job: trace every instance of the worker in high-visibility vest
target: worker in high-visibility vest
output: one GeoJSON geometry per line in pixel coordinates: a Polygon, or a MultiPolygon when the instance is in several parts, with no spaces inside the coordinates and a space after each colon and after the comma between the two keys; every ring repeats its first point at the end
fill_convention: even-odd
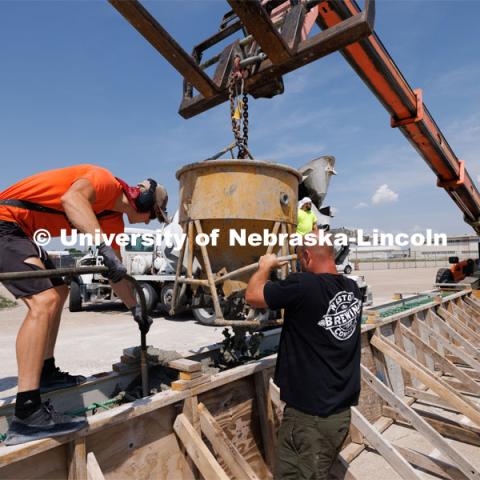
{"type": "Polygon", "coordinates": [[[304,235],[308,233],[318,231],[317,218],[312,210],[312,201],[309,197],[305,197],[299,201],[298,207],[297,218],[297,228],[296,232],[301,235],[304,235]]]}

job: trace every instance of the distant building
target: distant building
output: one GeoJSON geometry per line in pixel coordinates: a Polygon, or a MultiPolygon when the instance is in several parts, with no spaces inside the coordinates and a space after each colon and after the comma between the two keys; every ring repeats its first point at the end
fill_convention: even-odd
{"type": "Polygon", "coordinates": [[[361,246],[351,245],[350,254],[350,261],[361,260],[386,260],[409,257],[410,249],[406,247],[393,246],[389,247],[383,246],[361,246]]]}
{"type": "Polygon", "coordinates": [[[461,259],[472,258],[479,258],[479,237],[472,235],[460,235],[456,236],[447,236],[447,246],[411,246],[411,255],[417,258],[428,257],[430,258],[435,257],[444,257],[457,256],[461,259]]]}

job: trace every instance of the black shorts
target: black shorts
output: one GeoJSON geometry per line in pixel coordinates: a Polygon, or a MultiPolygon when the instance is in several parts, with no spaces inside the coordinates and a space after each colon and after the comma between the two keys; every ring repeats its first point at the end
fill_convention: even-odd
{"type": "MultiPolygon", "coordinates": [[[[38,266],[23,262],[26,258],[36,257],[41,259],[47,271],[56,268],[45,250],[34,243],[21,229],[17,224],[9,222],[0,221],[0,273],[31,271],[41,270],[38,266]]],[[[49,278],[26,279],[3,282],[4,287],[17,298],[28,297],[42,292],[49,289],[65,284],[61,277],[49,278]]]]}

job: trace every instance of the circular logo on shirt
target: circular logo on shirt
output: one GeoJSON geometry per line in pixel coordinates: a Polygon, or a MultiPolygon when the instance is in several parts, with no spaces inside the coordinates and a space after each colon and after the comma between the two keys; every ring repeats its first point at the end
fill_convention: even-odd
{"type": "Polygon", "coordinates": [[[337,340],[344,341],[350,338],[354,333],[361,310],[361,301],[356,298],[352,292],[340,291],[331,299],[326,313],[318,323],[318,325],[329,331],[337,340]]]}

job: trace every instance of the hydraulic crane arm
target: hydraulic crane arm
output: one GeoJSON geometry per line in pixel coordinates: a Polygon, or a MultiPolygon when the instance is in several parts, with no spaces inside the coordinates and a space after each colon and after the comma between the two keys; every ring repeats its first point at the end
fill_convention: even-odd
{"type": "MultiPolygon", "coordinates": [[[[463,161],[458,159],[429,112],[422,100],[422,93],[420,89],[412,90],[375,33],[341,50],[343,56],[379,100],[391,116],[391,126],[399,128],[412,145],[424,159],[438,178],[437,185],[445,189],[464,214],[465,221],[470,224],[477,234],[480,234],[480,195],[465,167],[463,161]]],[[[331,27],[357,14],[361,10],[354,0],[345,0],[341,2],[335,2],[324,0],[318,6],[317,24],[323,29],[331,27]]]]}

